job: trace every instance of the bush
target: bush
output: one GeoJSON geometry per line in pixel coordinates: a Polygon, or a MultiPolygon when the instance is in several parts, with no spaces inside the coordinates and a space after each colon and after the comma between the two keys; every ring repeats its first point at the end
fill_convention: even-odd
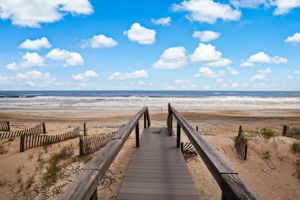
{"type": "Polygon", "coordinates": [[[292,152],[295,153],[300,153],[300,143],[293,143],[291,147],[292,152]]]}
{"type": "Polygon", "coordinates": [[[265,128],[261,130],[260,133],[264,138],[269,139],[272,137],[276,136],[276,134],[273,130],[265,128]]]}
{"type": "Polygon", "coordinates": [[[270,158],[271,156],[269,151],[268,151],[264,153],[263,152],[263,157],[261,157],[265,160],[271,159],[270,158]]]}

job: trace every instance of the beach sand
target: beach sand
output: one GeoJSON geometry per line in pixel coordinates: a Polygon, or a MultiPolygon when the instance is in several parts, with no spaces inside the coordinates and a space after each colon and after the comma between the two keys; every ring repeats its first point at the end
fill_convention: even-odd
{"type": "MultiPolygon", "coordinates": [[[[244,131],[256,131],[268,127],[281,136],[282,126],[300,127],[300,110],[201,110],[193,111],[183,110],[182,114],[194,127],[199,125],[199,131],[203,136],[232,167],[238,171],[239,175],[262,200],[292,200],[300,199],[300,180],[297,176],[297,170],[300,170],[296,163],[300,159],[300,155],[294,154],[291,150],[291,145],[299,140],[280,136],[267,139],[256,137],[249,141],[248,157],[246,161],[240,159],[234,148],[234,138],[238,132],[238,127],[242,124],[244,131]],[[265,152],[269,152],[269,158],[264,158],[265,152]]],[[[78,138],[50,145],[46,148],[42,147],[35,148],[19,153],[19,140],[17,137],[14,141],[0,140],[3,151],[0,155],[0,199],[56,199],[65,190],[84,164],[81,160],[71,158],[61,161],[58,166],[63,166],[54,185],[45,185],[43,178],[53,154],[60,152],[63,148],[72,146],[71,152],[75,158],[78,154],[78,138]]],[[[66,132],[77,126],[81,127],[82,132],[83,123],[87,122],[88,134],[109,133],[115,131],[124,124],[134,115],[135,111],[114,111],[110,112],[98,110],[89,111],[79,110],[46,110],[6,109],[0,111],[0,121],[10,120],[13,131],[31,127],[42,122],[46,122],[47,134],[58,134],[66,132]]],[[[116,196],[132,154],[135,149],[135,141],[133,133],[127,141],[104,178],[98,189],[98,195],[104,199],[114,199],[116,196]]],[[[200,157],[188,160],[187,164],[201,199],[221,199],[221,191],[200,157]]],[[[167,111],[150,111],[151,127],[166,126],[167,111]]],[[[187,138],[182,133],[182,141],[186,142],[187,138]]]]}

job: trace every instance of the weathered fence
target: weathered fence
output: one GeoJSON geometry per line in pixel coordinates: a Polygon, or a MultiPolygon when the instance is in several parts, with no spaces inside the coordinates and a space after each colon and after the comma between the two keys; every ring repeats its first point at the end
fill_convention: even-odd
{"type": "Polygon", "coordinates": [[[94,200],[98,199],[97,196],[97,187],[99,182],[105,174],[108,169],[128,138],[132,131],[135,129],[136,139],[136,146],[139,147],[139,122],[140,118],[144,115],[144,128],[149,127],[150,125],[150,119],[148,109],[148,107],[144,107],[130,119],[127,124],[120,128],[120,129],[112,139],[102,148],[101,152],[96,155],[92,160],[88,162],[86,166],[83,167],[81,172],[74,181],[60,198],[62,200],[86,200],[90,199],[94,200]]]}
{"type": "Polygon", "coordinates": [[[247,145],[243,130],[242,131],[242,126],[240,126],[239,129],[238,135],[235,139],[235,143],[234,145],[237,152],[241,157],[244,160],[248,159],[247,158],[248,145],[247,145]]]}
{"type": "Polygon", "coordinates": [[[101,135],[81,136],[79,139],[79,152],[80,156],[88,155],[93,153],[99,150],[103,147],[115,136],[116,132],[113,132],[113,133],[102,135],[101,135]]]}
{"type": "Polygon", "coordinates": [[[45,134],[46,132],[45,124],[43,123],[31,128],[30,128],[22,130],[6,132],[0,132],[0,138],[3,139],[12,138],[24,135],[32,135],[45,134]]]}
{"type": "Polygon", "coordinates": [[[10,123],[7,121],[0,121],[0,131],[7,132],[11,131],[10,130],[10,123]]]}
{"type": "Polygon", "coordinates": [[[197,152],[200,156],[210,172],[220,187],[222,191],[222,200],[242,200],[240,199],[254,200],[259,199],[250,189],[239,177],[237,172],[213,149],[206,141],[186,120],[182,115],[169,104],[168,109],[168,131],[171,136],[173,131],[172,125],[172,121],[173,115],[177,122],[177,140],[176,144],[177,148],[180,148],[181,129],[183,130],[190,141],[193,145],[197,152]]]}
{"type": "Polygon", "coordinates": [[[51,144],[60,142],[66,140],[74,138],[79,136],[80,135],[79,126],[71,131],[67,132],[63,134],[55,135],[45,135],[47,134],[39,135],[40,134],[34,135],[21,135],[20,142],[20,152],[24,152],[25,150],[30,149],[35,147],[44,146],[51,144]]]}
{"type": "Polygon", "coordinates": [[[295,139],[300,139],[300,128],[292,127],[290,127],[286,125],[284,125],[283,128],[282,135],[288,137],[297,138],[295,139]]]}

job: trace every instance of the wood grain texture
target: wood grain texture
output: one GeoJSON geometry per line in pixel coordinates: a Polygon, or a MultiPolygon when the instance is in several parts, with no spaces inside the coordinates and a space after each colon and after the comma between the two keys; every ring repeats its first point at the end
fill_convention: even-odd
{"type": "Polygon", "coordinates": [[[132,199],[130,200],[140,199],[199,199],[195,189],[194,184],[188,170],[180,149],[176,148],[176,142],[175,138],[168,136],[168,128],[146,128],[143,132],[140,142],[140,148],[137,148],[128,167],[117,199],[132,199]]]}

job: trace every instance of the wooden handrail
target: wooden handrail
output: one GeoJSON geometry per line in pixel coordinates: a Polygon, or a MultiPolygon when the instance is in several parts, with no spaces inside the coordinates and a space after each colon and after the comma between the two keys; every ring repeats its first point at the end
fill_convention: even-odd
{"type": "Polygon", "coordinates": [[[98,183],[104,175],[123,146],[125,142],[134,128],[138,129],[137,125],[141,116],[145,115],[144,119],[147,119],[148,123],[143,123],[150,126],[150,119],[148,109],[148,107],[143,107],[140,111],[133,116],[126,125],[121,128],[111,141],[107,143],[105,147],[102,148],[101,152],[97,154],[94,158],[83,167],[82,171],[60,198],[62,200],[80,200],[97,199],[97,189],[98,183]]]}
{"type": "MultiPolygon", "coordinates": [[[[220,187],[222,191],[222,200],[249,200],[255,200],[259,199],[250,189],[239,177],[237,172],[209,145],[206,141],[187,121],[176,109],[169,104],[168,106],[169,110],[168,117],[168,126],[169,134],[172,134],[172,116],[174,116],[177,122],[177,128],[180,129],[181,127],[191,142],[209,170],[220,187]]],[[[180,132],[181,131],[177,130],[178,135],[177,142],[177,147],[179,147],[180,141],[180,132]]]]}

